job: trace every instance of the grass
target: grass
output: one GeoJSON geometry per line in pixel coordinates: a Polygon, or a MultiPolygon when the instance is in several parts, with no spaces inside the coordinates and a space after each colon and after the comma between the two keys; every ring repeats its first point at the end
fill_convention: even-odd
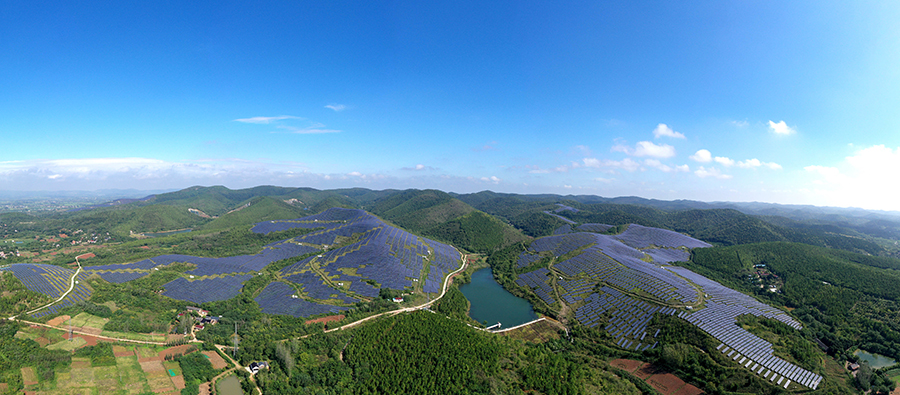
{"type": "Polygon", "coordinates": [[[54,350],[59,350],[72,351],[81,347],[85,345],[86,341],[81,337],[74,337],[71,341],[66,339],[53,344],[47,346],[47,349],[54,350]]]}
{"type": "Polygon", "coordinates": [[[101,332],[101,336],[105,336],[109,337],[143,341],[156,342],[162,343],[166,342],[166,336],[162,334],[149,334],[131,333],[123,332],[107,331],[105,330],[101,332]]]}
{"type": "Polygon", "coordinates": [[[71,325],[74,327],[85,327],[98,329],[102,329],[109,319],[96,316],[83,312],[71,318],[71,325]]]}
{"type": "Polygon", "coordinates": [[[552,339],[560,339],[559,328],[551,322],[544,320],[530,325],[505,332],[502,334],[510,338],[535,343],[543,343],[552,339]]]}

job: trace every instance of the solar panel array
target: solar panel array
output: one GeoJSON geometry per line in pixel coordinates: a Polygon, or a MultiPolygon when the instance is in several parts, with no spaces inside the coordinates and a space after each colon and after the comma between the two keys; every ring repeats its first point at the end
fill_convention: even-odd
{"type": "Polygon", "coordinates": [[[312,272],[304,272],[285,277],[285,280],[302,285],[303,291],[311,298],[322,300],[337,299],[345,303],[352,304],[358,302],[358,300],[350,297],[343,292],[323,283],[322,279],[316,274],[312,272]]]}
{"type": "Polygon", "coordinates": [[[254,300],[259,304],[262,311],[267,314],[288,315],[296,317],[307,317],[319,314],[334,313],[347,310],[349,307],[336,306],[312,302],[303,299],[291,297],[295,294],[295,290],[283,282],[272,282],[266,286],[254,300]]]}
{"type": "Polygon", "coordinates": [[[639,260],[644,254],[627,246],[607,235],[584,233],[595,239],[594,243],[579,254],[555,265],[555,269],[570,277],[577,277],[583,273],[590,277],[594,282],[604,282],[625,290],[639,289],[654,296],[662,301],[676,300],[685,303],[690,303],[696,301],[698,296],[694,288],[686,281],[661,267],[639,260]]]}
{"type": "Polygon", "coordinates": [[[602,324],[605,313],[612,316],[603,328],[615,339],[617,345],[623,348],[641,351],[654,348],[658,345],[655,339],[659,331],[648,337],[647,326],[655,313],[672,315],[677,311],[673,308],[647,303],[624,294],[615,289],[605,286],[598,291],[588,296],[585,300],[586,304],[577,309],[575,315],[577,320],[584,325],[590,327],[596,327],[602,324]]]}
{"type": "MultiPolygon", "coordinates": [[[[11,264],[0,269],[0,270],[12,272],[16,278],[20,280],[26,288],[32,291],[46,295],[55,301],[69,289],[71,279],[75,272],[73,269],[45,264],[11,264]]],[[[70,293],[61,301],[47,308],[32,314],[33,317],[39,317],[50,314],[55,314],[58,310],[69,306],[86,299],[90,296],[90,290],[85,287],[84,281],[89,274],[82,271],[77,277],[75,285],[70,293]]]]}
{"type": "Polygon", "coordinates": [[[577,212],[581,211],[577,209],[560,203],[555,204],[560,207],[556,208],[558,209],[553,210],[553,212],[558,213],[564,211],[568,211],[577,212]]]}
{"type": "Polygon", "coordinates": [[[62,267],[44,264],[12,264],[0,270],[9,271],[13,273],[24,285],[29,290],[43,294],[55,299],[60,297],[69,287],[71,278],[75,270],[62,267]]]}
{"type": "Polygon", "coordinates": [[[531,254],[527,252],[523,252],[519,255],[519,259],[517,261],[517,268],[523,268],[528,266],[535,262],[539,261],[541,258],[539,255],[531,254]]]}
{"type": "Polygon", "coordinates": [[[660,247],[678,247],[682,246],[690,248],[710,247],[710,244],[670,230],[643,226],[635,224],[630,224],[626,230],[615,237],[627,244],[635,248],[645,248],[652,245],[660,247]]]}
{"type": "Polygon", "coordinates": [[[602,233],[608,230],[614,226],[610,225],[594,223],[588,223],[580,225],[575,230],[586,232],[602,233]]]}
{"type": "Polygon", "coordinates": [[[190,302],[199,303],[214,301],[226,300],[238,295],[242,287],[243,282],[252,278],[252,275],[236,275],[234,276],[229,276],[201,279],[190,281],[184,278],[178,278],[170,282],[163,285],[164,290],[163,295],[174,299],[192,301],[190,302]]]}
{"type": "MultiPolygon", "coordinates": [[[[355,271],[355,281],[351,280],[351,292],[362,290],[359,294],[370,297],[377,296],[377,289],[370,289],[356,283],[366,279],[374,281],[382,287],[401,290],[415,285],[426,268],[428,273],[422,288],[426,292],[439,293],[446,275],[461,265],[461,255],[453,247],[427,239],[421,238],[403,230],[388,225],[376,217],[359,210],[346,210],[363,214],[351,216],[353,221],[343,222],[340,226],[331,228],[330,231],[346,237],[362,232],[357,242],[335,249],[324,252],[318,256],[309,258],[282,269],[281,275],[288,276],[308,270],[313,262],[330,278],[343,275],[349,271],[355,271]]],[[[307,242],[305,235],[294,239],[302,242],[307,242]]]]}
{"type": "Polygon", "coordinates": [[[544,211],[544,213],[554,217],[562,221],[571,225],[575,224],[576,223],[568,218],[567,218],[549,211],[544,211]]]}
{"type": "Polygon", "coordinates": [[[687,262],[690,258],[690,252],[682,249],[664,248],[654,248],[648,249],[641,250],[646,254],[652,257],[655,263],[666,264],[674,262],[687,262]]]}
{"type": "Polygon", "coordinates": [[[556,235],[560,235],[569,233],[573,232],[571,224],[566,224],[554,230],[553,234],[556,235]]]}
{"type": "MultiPolygon", "coordinates": [[[[670,266],[669,262],[690,260],[689,248],[708,247],[706,243],[675,232],[632,224],[620,235],[612,236],[593,233],[573,233],[550,236],[535,240],[526,252],[520,255],[517,267],[527,267],[535,253],[549,251],[558,257],[582,249],[579,254],[553,265],[552,269],[563,275],[557,282],[561,300],[568,304],[582,304],[575,311],[576,320],[589,327],[601,326],[614,337],[617,345],[625,349],[644,350],[655,347],[658,330],[651,334],[647,332],[647,325],[656,313],[675,315],[686,320],[722,342],[718,349],[745,367],[786,388],[793,382],[815,390],[823,377],[774,356],[771,344],[736,325],[737,316],[748,314],[774,319],[801,330],[801,324],[783,312],[682,267],[670,266]],[[706,304],[697,310],[679,312],[675,309],[637,299],[624,292],[645,292],[661,300],[694,305],[702,301],[706,304]],[[597,292],[593,291],[599,283],[605,284],[597,292]],[[652,258],[653,263],[646,262],[646,258],[652,258]]],[[[547,267],[519,275],[516,283],[531,290],[551,306],[556,301],[550,280],[554,274],[547,267]]],[[[583,225],[577,230],[608,229],[603,227],[592,228],[583,225]]]]}
{"type": "Polygon", "coordinates": [[[46,315],[55,314],[61,309],[68,307],[78,302],[85,300],[90,297],[91,291],[85,287],[84,282],[89,274],[82,272],[77,276],[76,281],[78,282],[67,296],[59,302],[40,311],[30,314],[36,318],[46,315]]]}
{"type": "Polygon", "coordinates": [[[554,296],[555,293],[552,287],[548,281],[549,270],[546,268],[541,268],[534,271],[519,275],[515,282],[519,285],[530,289],[542,300],[548,305],[552,305],[557,302],[554,296]]]}
{"type": "Polygon", "coordinates": [[[531,252],[544,252],[549,251],[558,257],[586,246],[596,241],[592,233],[581,233],[576,233],[543,237],[533,241],[529,249],[531,252]]]}

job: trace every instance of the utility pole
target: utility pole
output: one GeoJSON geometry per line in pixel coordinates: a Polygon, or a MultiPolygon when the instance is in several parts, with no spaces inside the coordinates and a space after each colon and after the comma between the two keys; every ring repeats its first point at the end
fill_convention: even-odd
{"type": "Polygon", "coordinates": [[[238,322],[235,322],[235,326],[233,338],[233,353],[232,357],[236,359],[236,354],[238,347],[237,323],[238,322]]]}

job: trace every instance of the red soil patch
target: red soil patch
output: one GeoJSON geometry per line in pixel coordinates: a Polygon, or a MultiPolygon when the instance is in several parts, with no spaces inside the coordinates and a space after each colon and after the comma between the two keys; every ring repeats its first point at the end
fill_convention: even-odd
{"type": "Polygon", "coordinates": [[[148,246],[142,246],[139,248],[144,249],[150,249],[150,247],[148,246]]]}
{"type": "Polygon", "coordinates": [[[648,363],[644,363],[640,368],[633,372],[634,375],[646,381],[650,377],[656,373],[656,369],[655,369],[648,363]]]}
{"type": "Polygon", "coordinates": [[[158,352],[158,359],[164,359],[166,355],[185,354],[188,349],[192,349],[196,350],[196,345],[187,344],[185,345],[171,347],[162,351],[158,352]]]}
{"type": "Polygon", "coordinates": [[[203,351],[202,353],[208,357],[214,369],[220,369],[224,368],[228,366],[226,361],[215,351],[203,351]]]}
{"type": "Polygon", "coordinates": [[[640,361],[631,360],[627,359],[614,359],[608,363],[612,366],[629,372],[629,373],[633,372],[642,366],[644,363],[640,361]]]}
{"type": "Polygon", "coordinates": [[[113,350],[115,358],[116,357],[124,357],[133,356],[135,355],[133,351],[133,350],[127,348],[122,346],[113,346],[113,350]]]}
{"type": "Polygon", "coordinates": [[[624,370],[641,379],[663,395],[699,395],[705,393],[697,387],[688,384],[676,376],[645,362],[626,359],[615,359],[608,362],[612,366],[624,370]]]}
{"type": "Polygon", "coordinates": [[[76,334],[77,335],[73,335],[73,337],[79,337],[85,340],[86,342],[85,346],[92,346],[97,345],[98,341],[102,340],[97,338],[93,336],[76,334]]]}
{"type": "Polygon", "coordinates": [[[315,323],[326,323],[330,322],[339,321],[345,318],[345,315],[331,315],[333,316],[329,316],[307,321],[306,320],[305,324],[308,325],[315,323]]]}
{"type": "Polygon", "coordinates": [[[679,391],[671,395],[699,395],[705,393],[700,389],[690,384],[685,384],[679,391]]]}
{"type": "Polygon", "coordinates": [[[177,375],[179,376],[170,377],[175,388],[179,390],[183,389],[187,386],[185,384],[184,377],[181,375],[177,375]]]}
{"type": "Polygon", "coordinates": [[[662,374],[655,374],[645,381],[663,394],[672,394],[683,386],[684,386],[685,382],[670,373],[666,373],[662,374]]]}
{"type": "Polygon", "coordinates": [[[83,254],[76,256],[76,259],[85,259],[94,258],[97,256],[93,253],[87,253],[83,254]]]}
{"type": "Polygon", "coordinates": [[[44,346],[46,346],[50,344],[50,340],[45,337],[39,337],[35,339],[36,342],[43,347],[44,346]]]}
{"type": "Polygon", "coordinates": [[[63,315],[52,319],[47,322],[48,325],[53,326],[58,326],[63,323],[69,320],[71,317],[67,315],[63,315]]]}

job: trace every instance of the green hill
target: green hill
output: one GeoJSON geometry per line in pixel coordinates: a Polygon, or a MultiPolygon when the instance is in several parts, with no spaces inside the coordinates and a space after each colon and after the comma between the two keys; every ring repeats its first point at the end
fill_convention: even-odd
{"type": "Polygon", "coordinates": [[[410,231],[440,240],[471,251],[480,252],[491,252],[513,243],[527,239],[521,232],[488,214],[476,210],[467,204],[444,192],[433,190],[407,190],[394,193],[374,202],[370,211],[380,217],[410,231]]]}
{"type": "Polygon", "coordinates": [[[394,194],[375,202],[371,208],[371,212],[386,220],[390,221],[413,232],[422,232],[435,226],[475,211],[472,207],[444,192],[433,190],[408,190],[394,194]]]}
{"type": "Polygon", "coordinates": [[[222,215],[203,226],[202,229],[206,230],[227,228],[236,226],[249,225],[264,221],[280,219],[288,219],[297,218],[309,215],[309,212],[299,207],[293,206],[283,201],[270,197],[265,196],[251,199],[246,206],[242,206],[234,211],[222,215]]]}

